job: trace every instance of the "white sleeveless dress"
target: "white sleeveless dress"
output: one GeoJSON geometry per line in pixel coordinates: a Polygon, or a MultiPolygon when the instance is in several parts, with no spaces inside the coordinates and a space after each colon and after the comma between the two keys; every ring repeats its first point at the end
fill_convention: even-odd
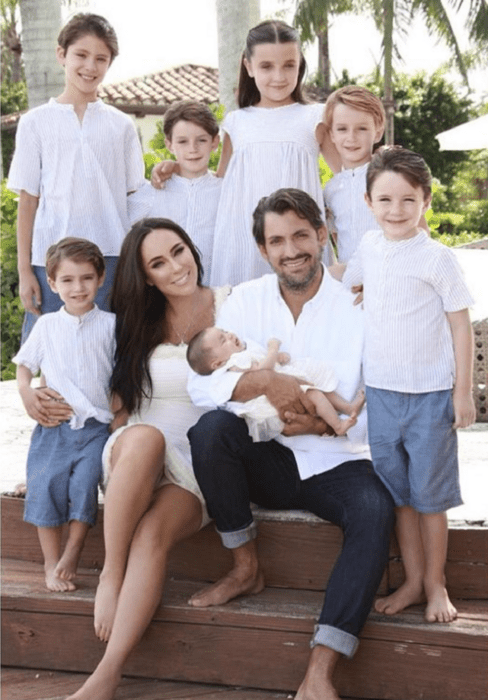
{"type": "MultiPolygon", "coordinates": [[[[271,272],[270,266],[262,257],[252,235],[252,214],[261,197],[266,196],[283,187],[292,187],[304,190],[315,199],[324,218],[324,206],[318,166],[319,146],[315,133],[316,127],[322,118],[324,104],[293,104],[275,108],[250,107],[238,109],[227,114],[221,128],[228,133],[232,143],[232,155],[224,177],[216,221],[212,261],[211,287],[227,284],[235,285],[271,272]]],[[[326,265],[333,263],[326,248],[324,259],[326,265]]]]}
{"type": "MultiPolygon", "coordinates": [[[[166,445],[165,460],[161,467],[160,476],[156,483],[156,489],[168,483],[175,484],[197,496],[201,503],[203,512],[202,527],[210,521],[206,508],[205,501],[195,478],[191,461],[191,453],[187,432],[208,409],[194,406],[187,391],[188,364],[186,360],[187,344],[180,345],[162,344],[155,348],[150,358],[149,367],[153,385],[153,394],[151,399],[144,399],[139,411],[131,415],[126,425],[121,427],[112,434],[106,443],[103,454],[104,486],[108,483],[112,449],[117,437],[130,426],[141,424],[154,426],[164,434],[166,445]]],[[[215,308],[215,315],[230,292],[231,287],[227,286],[214,290],[215,308]]]]}

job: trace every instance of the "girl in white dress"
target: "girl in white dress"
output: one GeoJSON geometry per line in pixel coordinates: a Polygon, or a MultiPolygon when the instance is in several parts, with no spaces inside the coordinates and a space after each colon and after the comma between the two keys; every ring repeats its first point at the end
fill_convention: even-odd
{"type": "Polygon", "coordinates": [[[186,233],[172,221],[165,219],[146,219],[134,225],[124,241],[114,284],[112,303],[116,316],[117,349],[112,385],[117,410],[113,426],[120,425],[109,439],[104,452],[105,485],[104,532],[106,554],[95,601],[95,632],[101,640],[108,642],[103,658],[93,674],[69,700],[111,700],[119,683],[125,661],[150,622],[161,597],[168,555],[174,544],[196,532],[208,521],[204,501],[193,474],[187,431],[204,412],[192,404],[186,389],[188,366],[186,359],[187,341],[197,332],[213,322],[217,308],[229,292],[229,288],[213,291],[201,285],[202,268],[197,251],[186,233]]]}

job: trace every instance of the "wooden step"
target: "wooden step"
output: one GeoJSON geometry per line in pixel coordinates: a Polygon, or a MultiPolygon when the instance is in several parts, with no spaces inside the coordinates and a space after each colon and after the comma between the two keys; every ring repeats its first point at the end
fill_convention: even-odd
{"type": "MultiPolygon", "coordinates": [[[[268,586],[316,590],[323,590],[340,548],[343,535],[338,527],[301,511],[270,511],[255,508],[255,516],[259,526],[258,546],[260,559],[268,586]]],[[[446,572],[450,592],[454,598],[475,599],[488,599],[488,529],[485,525],[450,524],[448,558],[446,572]]],[[[215,581],[230,569],[232,555],[222,547],[211,523],[199,533],[176,546],[169,563],[169,572],[171,576],[202,581],[215,581]]],[[[41,563],[42,558],[35,527],[22,521],[23,499],[1,496],[2,534],[3,557],[41,563]]],[[[97,524],[88,534],[80,565],[85,568],[101,569],[104,557],[103,534],[103,506],[101,506],[97,524]]],[[[392,538],[389,564],[377,593],[383,594],[399,586],[403,579],[403,569],[396,541],[392,538]]]]}
{"type": "MultiPolygon", "coordinates": [[[[243,597],[224,606],[206,609],[194,609],[185,602],[202,585],[195,581],[171,579],[165,588],[163,600],[148,630],[127,664],[127,676],[267,689],[277,691],[295,691],[303,677],[310,653],[309,642],[323,595],[318,591],[266,588],[260,595],[243,597]]],[[[488,700],[488,603],[480,601],[457,601],[459,620],[448,625],[424,623],[420,606],[393,618],[371,614],[363,632],[360,648],[353,660],[341,660],[337,673],[338,691],[345,697],[399,700],[488,700]]],[[[38,564],[16,560],[5,560],[3,566],[2,607],[2,663],[7,666],[86,672],[93,670],[106,647],[95,638],[93,631],[93,601],[98,576],[87,570],[82,571],[79,589],[71,593],[50,593],[45,590],[42,567],[38,564]]]]}

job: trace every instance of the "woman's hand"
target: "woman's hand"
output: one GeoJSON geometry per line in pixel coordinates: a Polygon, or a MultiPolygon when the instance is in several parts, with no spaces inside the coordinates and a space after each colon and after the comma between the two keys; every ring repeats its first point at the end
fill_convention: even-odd
{"type": "Polygon", "coordinates": [[[29,387],[20,389],[20,394],[28,415],[41,425],[48,428],[57,426],[61,423],[69,419],[73,414],[72,408],[65,402],[63,397],[56,391],[47,387],[42,387],[35,389],[29,387]]]}

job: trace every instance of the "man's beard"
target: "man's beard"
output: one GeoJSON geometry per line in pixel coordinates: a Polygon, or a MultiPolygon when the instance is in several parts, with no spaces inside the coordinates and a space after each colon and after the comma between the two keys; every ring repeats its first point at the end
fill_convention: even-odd
{"type": "Polygon", "coordinates": [[[282,285],[290,291],[295,292],[305,291],[310,285],[315,278],[322,264],[323,248],[321,246],[318,256],[314,258],[312,256],[313,263],[303,278],[298,278],[289,276],[280,269],[274,269],[282,285]]]}

